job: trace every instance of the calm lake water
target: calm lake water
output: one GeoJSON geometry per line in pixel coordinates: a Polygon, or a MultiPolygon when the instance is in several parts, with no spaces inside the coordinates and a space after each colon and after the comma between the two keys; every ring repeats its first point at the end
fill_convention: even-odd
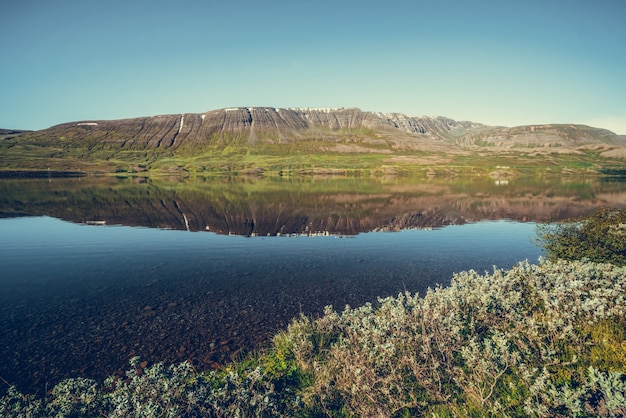
{"type": "Polygon", "coordinates": [[[0,180],[0,377],[28,392],[41,391],[66,377],[81,376],[102,379],[125,368],[129,358],[137,355],[149,363],[191,361],[200,368],[216,367],[264,345],[297,314],[319,315],[327,304],[341,309],[407,291],[424,293],[428,287],[448,284],[455,272],[472,269],[482,272],[509,267],[522,260],[536,262],[542,251],[533,243],[536,222],[586,214],[601,206],[625,207],[626,193],[625,183],[588,181],[499,184],[491,180],[470,182],[394,180],[303,180],[296,182],[257,179],[183,182],[163,182],[105,179],[0,180]]]}

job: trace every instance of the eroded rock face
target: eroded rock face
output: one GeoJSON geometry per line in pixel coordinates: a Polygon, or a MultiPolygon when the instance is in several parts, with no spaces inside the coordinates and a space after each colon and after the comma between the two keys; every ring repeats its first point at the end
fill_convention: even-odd
{"type": "Polygon", "coordinates": [[[510,128],[488,126],[473,122],[459,121],[444,117],[410,116],[398,113],[365,112],[357,108],[322,109],[313,108],[238,107],[215,110],[203,113],[190,113],[105,121],[87,121],[67,123],[29,134],[28,138],[45,142],[51,145],[66,145],[70,143],[93,150],[104,149],[128,149],[135,150],[191,148],[206,145],[224,146],[228,145],[285,144],[301,141],[317,141],[329,145],[319,151],[350,152],[374,152],[414,149],[430,149],[441,145],[459,147],[485,146],[502,148],[519,147],[573,147],[585,145],[625,145],[626,141],[612,132],[581,125],[535,125],[510,128]],[[360,142],[346,145],[346,138],[360,142]]]}
{"type": "Polygon", "coordinates": [[[270,107],[242,107],[221,109],[197,114],[166,115],[107,121],[86,121],[61,124],[39,132],[34,135],[79,141],[95,146],[102,145],[141,149],[166,148],[213,143],[220,140],[237,141],[241,143],[282,143],[304,139],[332,140],[336,134],[364,128],[402,134],[408,134],[431,139],[446,140],[468,130],[483,127],[483,125],[466,122],[458,122],[448,118],[412,117],[397,113],[389,114],[365,112],[355,108],[324,109],[294,108],[279,109],[270,107]]]}

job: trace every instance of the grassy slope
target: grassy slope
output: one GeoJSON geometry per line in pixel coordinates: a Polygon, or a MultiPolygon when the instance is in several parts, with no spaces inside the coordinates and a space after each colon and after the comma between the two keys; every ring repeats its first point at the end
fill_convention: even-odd
{"type": "MultiPolygon", "coordinates": [[[[146,148],[122,146],[114,131],[97,138],[75,138],[70,135],[57,138],[50,138],[39,133],[28,133],[0,141],[0,170],[61,170],[103,174],[112,173],[134,175],[138,174],[153,175],[169,174],[187,176],[198,176],[247,173],[271,175],[324,174],[358,175],[369,174],[400,174],[410,172],[428,174],[485,174],[492,172],[498,166],[507,166],[522,174],[529,171],[566,172],[594,172],[609,169],[623,169],[625,163],[619,158],[607,158],[601,155],[606,147],[542,147],[534,143],[512,145],[505,148],[482,140],[474,141],[479,145],[464,148],[449,144],[424,140],[363,128],[346,130],[305,133],[294,139],[276,138],[269,134],[258,136],[252,144],[249,135],[216,135],[200,147],[184,145],[177,148],[146,148]]],[[[580,128],[573,129],[572,139],[582,135],[580,128]]],[[[584,135],[592,135],[583,129],[584,135]]]]}

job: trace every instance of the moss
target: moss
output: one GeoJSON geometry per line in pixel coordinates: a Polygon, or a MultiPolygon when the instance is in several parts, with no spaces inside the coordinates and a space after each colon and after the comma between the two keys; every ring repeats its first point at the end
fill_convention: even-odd
{"type": "Polygon", "coordinates": [[[610,320],[604,320],[592,325],[587,325],[584,330],[588,332],[589,337],[585,345],[590,348],[585,354],[585,358],[583,358],[583,363],[587,363],[596,369],[622,373],[626,374],[626,321],[623,317],[610,320]]]}

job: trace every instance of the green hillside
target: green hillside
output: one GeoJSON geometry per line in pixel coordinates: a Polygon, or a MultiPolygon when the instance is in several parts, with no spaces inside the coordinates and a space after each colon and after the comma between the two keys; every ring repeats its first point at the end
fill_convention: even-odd
{"type": "Polygon", "coordinates": [[[491,127],[471,122],[459,122],[443,117],[410,117],[405,115],[365,112],[358,109],[305,109],[235,108],[217,110],[200,114],[169,115],[109,121],[86,121],[67,123],[35,132],[3,131],[0,142],[0,172],[13,176],[26,172],[38,172],[42,175],[61,175],[65,172],[80,172],[87,174],[205,176],[220,175],[394,175],[412,172],[427,175],[490,174],[511,176],[538,170],[561,173],[600,173],[607,170],[623,170],[626,156],[626,140],[609,131],[581,125],[536,125],[511,128],[491,127]]]}

